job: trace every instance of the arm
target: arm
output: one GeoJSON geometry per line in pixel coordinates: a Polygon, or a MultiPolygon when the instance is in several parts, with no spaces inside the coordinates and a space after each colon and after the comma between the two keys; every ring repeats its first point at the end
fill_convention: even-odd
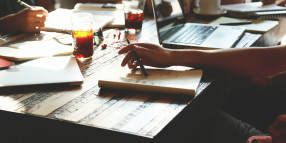
{"type": "Polygon", "coordinates": [[[130,69],[137,67],[136,61],[133,57],[128,51],[132,48],[136,51],[141,59],[143,64],[151,66],[164,67],[175,65],[187,66],[196,67],[210,67],[215,68],[236,74],[246,76],[253,78],[264,77],[270,76],[286,70],[286,46],[280,46],[265,48],[259,47],[255,48],[233,49],[209,50],[194,50],[188,49],[176,50],[166,49],[160,46],[151,44],[146,44],[141,43],[137,44],[131,44],[125,47],[119,51],[119,54],[128,53],[125,57],[122,62],[122,66],[128,65],[130,69]]]}

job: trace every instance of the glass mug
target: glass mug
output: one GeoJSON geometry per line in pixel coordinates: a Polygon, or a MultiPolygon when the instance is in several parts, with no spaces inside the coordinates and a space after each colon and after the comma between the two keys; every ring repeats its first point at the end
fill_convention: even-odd
{"type": "Polygon", "coordinates": [[[93,40],[93,14],[84,12],[80,12],[78,13],[73,13],[72,16],[72,34],[73,42],[72,44],[74,49],[73,54],[75,58],[88,59],[92,57],[94,53],[93,40]]]}
{"type": "Polygon", "coordinates": [[[128,31],[133,29],[137,32],[141,31],[143,22],[144,14],[144,12],[145,0],[123,0],[122,2],[124,6],[125,25],[125,31],[128,31]]]}

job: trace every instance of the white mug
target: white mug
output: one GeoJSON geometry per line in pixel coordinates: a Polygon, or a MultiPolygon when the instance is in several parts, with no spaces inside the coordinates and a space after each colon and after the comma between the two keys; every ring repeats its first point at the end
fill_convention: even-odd
{"type": "Polygon", "coordinates": [[[201,13],[209,14],[213,14],[217,13],[220,9],[220,6],[221,0],[196,0],[196,6],[200,12],[201,13]]]}

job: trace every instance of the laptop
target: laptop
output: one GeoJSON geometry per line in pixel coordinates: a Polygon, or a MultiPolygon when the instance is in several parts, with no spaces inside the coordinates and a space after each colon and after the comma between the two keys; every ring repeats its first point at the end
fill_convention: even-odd
{"type": "Polygon", "coordinates": [[[198,48],[202,49],[225,48],[232,48],[245,32],[245,27],[234,26],[212,25],[208,24],[190,23],[186,23],[186,17],[182,10],[182,4],[177,0],[167,0],[171,4],[167,7],[165,1],[163,4],[161,0],[152,0],[152,4],[155,22],[156,24],[159,43],[168,48],[198,48]],[[165,5],[163,9],[162,5],[165,5]]]}
{"type": "Polygon", "coordinates": [[[74,57],[68,56],[59,56],[55,57],[51,57],[41,58],[33,60],[17,65],[13,65],[8,68],[0,70],[0,87],[9,87],[18,86],[31,85],[54,84],[64,84],[79,85],[83,83],[83,78],[78,65],[74,57]]]}

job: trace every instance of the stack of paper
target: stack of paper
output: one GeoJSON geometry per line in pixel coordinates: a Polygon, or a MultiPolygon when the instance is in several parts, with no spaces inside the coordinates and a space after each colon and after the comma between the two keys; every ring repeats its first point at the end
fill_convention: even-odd
{"type": "Polygon", "coordinates": [[[86,3],[79,3],[75,5],[74,10],[77,11],[90,11],[97,15],[112,16],[116,18],[110,23],[105,26],[107,27],[112,27],[121,28],[125,26],[125,20],[124,16],[123,5],[121,4],[104,4],[86,3]]]}
{"type": "Polygon", "coordinates": [[[49,57],[57,55],[61,55],[70,54],[73,52],[73,49],[71,45],[65,45],[58,43],[56,40],[52,39],[48,39],[50,40],[38,41],[30,41],[19,43],[13,44],[8,47],[0,47],[0,57],[7,59],[9,59],[15,61],[20,61],[34,59],[44,57],[49,57]]]}
{"type": "MultiPolygon", "coordinates": [[[[49,13],[47,21],[45,23],[45,27],[41,29],[44,31],[57,32],[71,33],[71,17],[72,13],[79,12],[67,9],[58,9],[54,11],[50,13],[49,13]]],[[[96,31],[100,28],[102,28],[113,21],[115,17],[114,15],[107,15],[99,13],[92,11],[91,11],[86,10],[81,12],[88,12],[93,14],[94,16],[94,30],[96,31]]]]}
{"type": "Polygon", "coordinates": [[[147,92],[153,92],[169,94],[194,96],[197,88],[200,82],[202,75],[202,70],[193,70],[185,68],[185,70],[171,69],[164,69],[146,68],[149,75],[146,78],[139,70],[136,72],[131,72],[131,70],[127,68],[118,66],[114,66],[114,69],[112,69],[108,72],[101,76],[98,82],[98,86],[101,87],[118,89],[131,90],[147,92]]]}
{"type": "Polygon", "coordinates": [[[227,10],[227,12],[230,16],[240,18],[251,18],[260,19],[258,18],[265,19],[271,19],[271,17],[275,17],[280,16],[284,17],[286,14],[285,12],[286,8],[286,7],[278,6],[275,4],[263,5],[262,2],[253,2],[249,3],[245,3],[233,4],[222,5],[221,8],[227,10]]]}
{"type": "Polygon", "coordinates": [[[270,20],[261,20],[245,19],[232,18],[226,17],[221,17],[209,23],[210,24],[219,25],[221,23],[228,23],[244,21],[252,21],[252,24],[248,24],[238,25],[236,26],[242,26],[246,27],[246,31],[251,32],[260,33],[264,33],[270,30],[276,26],[278,25],[278,21],[270,20]]]}

